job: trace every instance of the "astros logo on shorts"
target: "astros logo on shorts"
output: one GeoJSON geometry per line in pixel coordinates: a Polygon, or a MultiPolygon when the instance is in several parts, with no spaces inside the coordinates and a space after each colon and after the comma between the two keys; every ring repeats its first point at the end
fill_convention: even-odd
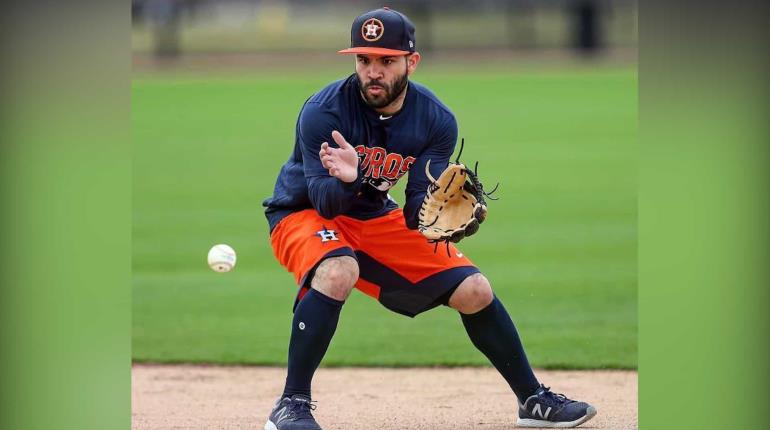
{"type": "Polygon", "coordinates": [[[372,42],[379,40],[382,36],[384,32],[384,27],[381,21],[375,18],[370,18],[369,20],[365,21],[361,29],[361,33],[365,41],[372,42]]]}
{"type": "Polygon", "coordinates": [[[339,241],[339,239],[336,234],[336,230],[329,230],[325,227],[322,228],[324,229],[317,232],[316,231],[316,235],[320,237],[322,242],[335,241],[339,241]]]}

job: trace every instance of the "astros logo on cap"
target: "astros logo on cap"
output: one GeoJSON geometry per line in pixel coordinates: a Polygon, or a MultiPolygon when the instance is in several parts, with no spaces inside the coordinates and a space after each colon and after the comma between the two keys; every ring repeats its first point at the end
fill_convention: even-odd
{"type": "Polygon", "coordinates": [[[364,22],[361,28],[361,33],[365,41],[372,42],[379,40],[382,36],[384,32],[384,27],[381,21],[375,18],[371,18],[364,22]]]}

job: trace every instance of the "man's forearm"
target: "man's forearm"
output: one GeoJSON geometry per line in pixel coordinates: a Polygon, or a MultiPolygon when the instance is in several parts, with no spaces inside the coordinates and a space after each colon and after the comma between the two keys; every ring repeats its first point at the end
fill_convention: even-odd
{"type": "Polygon", "coordinates": [[[308,194],[313,206],[320,215],[325,218],[331,219],[343,213],[349,209],[357,195],[361,186],[361,180],[360,175],[357,179],[350,183],[346,183],[336,178],[329,176],[319,176],[308,179],[308,194]]]}

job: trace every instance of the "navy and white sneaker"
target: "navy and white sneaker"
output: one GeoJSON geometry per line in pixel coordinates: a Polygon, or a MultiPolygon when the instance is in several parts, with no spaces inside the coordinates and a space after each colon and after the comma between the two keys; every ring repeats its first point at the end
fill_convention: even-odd
{"type": "Polygon", "coordinates": [[[597,412],[596,408],[586,403],[569,399],[564,395],[551,392],[549,388],[541,384],[536,393],[528,398],[523,405],[519,404],[517,427],[536,428],[572,428],[584,423],[594,417],[597,412]]]}
{"type": "Polygon", "coordinates": [[[285,397],[278,400],[265,425],[263,430],[322,430],[312,415],[311,411],[315,409],[315,405],[308,396],[296,394],[290,397],[285,397]]]}

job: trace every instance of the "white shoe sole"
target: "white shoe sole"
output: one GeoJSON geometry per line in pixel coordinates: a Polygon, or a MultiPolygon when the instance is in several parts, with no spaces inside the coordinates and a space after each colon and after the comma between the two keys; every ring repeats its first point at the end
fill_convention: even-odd
{"type": "Polygon", "coordinates": [[[543,420],[529,419],[523,419],[519,418],[516,423],[516,427],[527,428],[571,428],[576,427],[588,421],[596,415],[597,411],[593,406],[589,406],[586,411],[586,415],[576,420],[568,422],[556,422],[543,420]]]}
{"type": "Polygon", "coordinates": [[[277,429],[276,425],[269,420],[265,423],[264,430],[277,430],[277,429]]]}

